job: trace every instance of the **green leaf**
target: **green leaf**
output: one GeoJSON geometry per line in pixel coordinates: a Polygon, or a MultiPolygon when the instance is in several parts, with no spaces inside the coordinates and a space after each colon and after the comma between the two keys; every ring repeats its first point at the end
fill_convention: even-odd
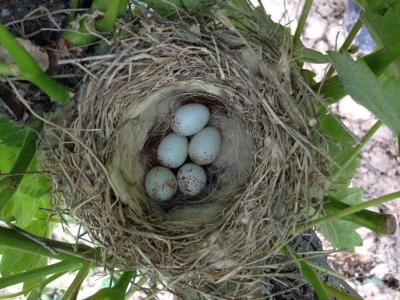
{"type": "Polygon", "coordinates": [[[26,133],[27,128],[25,127],[21,127],[16,125],[12,122],[3,117],[4,118],[0,118],[0,145],[17,147],[21,147],[24,141],[26,133]]]}
{"type": "Polygon", "coordinates": [[[355,0],[355,2],[359,4],[363,9],[369,11],[373,11],[376,13],[381,13],[383,14],[387,9],[389,7],[398,2],[395,0],[355,0]]]}
{"type": "MultiPolygon", "coordinates": [[[[321,120],[321,130],[327,138],[328,150],[329,153],[340,166],[344,160],[345,160],[353,149],[353,144],[355,141],[353,137],[337,119],[335,119],[333,115],[329,114],[324,116],[321,120]]],[[[345,168],[345,172],[341,172],[339,177],[335,182],[335,184],[340,184],[345,187],[349,186],[351,178],[356,174],[357,170],[360,166],[360,159],[355,159],[345,168]]]]}
{"type": "MultiPolygon", "coordinates": [[[[324,223],[318,230],[332,245],[334,249],[345,249],[350,252],[354,252],[354,246],[362,246],[362,240],[358,233],[355,230],[361,226],[342,220],[335,220],[330,222],[324,223]]],[[[353,206],[357,204],[362,202],[363,188],[348,188],[343,185],[337,187],[339,188],[335,191],[331,191],[330,194],[340,201],[353,206]]],[[[333,212],[328,211],[324,206],[324,213],[328,215],[333,212]]]]}
{"type": "Polygon", "coordinates": [[[362,202],[362,198],[364,190],[361,187],[357,188],[352,188],[344,187],[339,189],[335,192],[330,192],[330,196],[331,195],[342,202],[343,202],[349,205],[353,206],[362,202]]]}
{"type": "Polygon", "coordinates": [[[41,292],[39,288],[34,288],[29,294],[26,300],[36,300],[40,299],[41,295],[41,292]]]}
{"type": "MultiPolygon", "coordinates": [[[[4,277],[12,275],[21,273],[21,272],[46,266],[47,264],[47,258],[40,255],[35,254],[8,248],[4,247],[0,247],[0,252],[2,256],[0,263],[0,274],[4,277]]],[[[35,221],[31,221],[29,225],[22,229],[39,236],[46,236],[46,228],[47,222],[44,220],[37,220],[35,221]]],[[[43,280],[43,276],[38,278],[32,279],[25,282],[23,289],[25,290],[37,285],[43,280]]],[[[47,230],[47,237],[51,231],[52,230],[47,230]]]]}
{"type": "Polygon", "coordinates": [[[23,144],[20,151],[17,156],[9,172],[17,174],[18,175],[8,176],[0,179],[0,214],[5,206],[10,202],[15,193],[18,189],[24,176],[19,173],[24,173],[29,167],[36,153],[36,144],[38,137],[38,132],[40,132],[43,126],[43,123],[39,121],[34,121],[29,127],[30,130],[27,130],[23,144]]]}
{"type": "Polygon", "coordinates": [[[294,53],[296,57],[300,61],[312,63],[319,64],[329,63],[330,61],[328,55],[325,55],[318,51],[305,47],[301,42],[294,53]]]}
{"type": "MultiPolygon", "coordinates": [[[[40,175],[30,175],[24,177],[21,182],[19,187],[3,210],[2,214],[2,218],[7,221],[16,221],[15,225],[19,227],[24,228],[30,224],[34,218],[45,220],[50,216],[47,212],[41,211],[38,208],[52,209],[49,193],[52,183],[46,180],[40,175]]],[[[2,154],[0,158],[0,169],[4,173],[8,173],[11,169],[16,159],[20,148],[0,146],[0,151],[2,154]]],[[[32,172],[36,171],[37,160],[36,156],[32,161],[27,171],[32,172]]],[[[31,232],[36,235],[40,232],[31,232]]]]}
{"type": "Polygon", "coordinates": [[[215,2],[210,0],[143,0],[139,2],[146,3],[151,8],[159,14],[163,16],[167,16],[173,14],[177,11],[177,8],[184,8],[188,10],[197,11],[201,9],[205,12],[209,11],[215,2]]]}
{"type": "Polygon", "coordinates": [[[228,5],[242,13],[246,15],[252,16],[254,13],[254,12],[249,3],[245,0],[228,0],[228,5]]]}
{"type": "MultiPolygon", "coordinates": [[[[398,1],[390,3],[388,1],[384,1],[387,3],[382,6],[378,7],[385,7],[384,13],[380,14],[375,11],[366,11],[360,14],[361,19],[367,28],[372,37],[379,47],[383,47],[388,45],[397,40],[400,36],[400,4],[398,1]]],[[[400,56],[394,63],[392,69],[394,75],[400,76],[400,56]]]]}
{"type": "Polygon", "coordinates": [[[354,100],[368,109],[394,132],[397,137],[400,137],[400,103],[399,99],[400,91],[400,78],[390,78],[385,84],[381,85],[379,81],[375,76],[371,70],[363,60],[354,61],[348,53],[344,53],[328,52],[331,60],[346,91],[354,100]]]}
{"type": "Polygon", "coordinates": [[[359,234],[355,230],[359,228],[359,226],[349,222],[341,220],[335,220],[330,222],[324,223],[318,230],[332,245],[333,249],[338,249],[350,252],[354,252],[356,246],[362,246],[362,240],[359,234]]]}

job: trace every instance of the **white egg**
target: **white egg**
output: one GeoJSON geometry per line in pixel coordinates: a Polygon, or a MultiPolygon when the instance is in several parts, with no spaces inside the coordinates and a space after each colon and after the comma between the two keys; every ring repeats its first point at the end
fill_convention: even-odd
{"type": "Polygon", "coordinates": [[[214,127],[210,126],[206,127],[196,134],[193,137],[189,144],[189,155],[193,162],[199,165],[204,165],[208,164],[212,162],[216,159],[219,154],[221,146],[221,135],[218,129],[214,127]]]}
{"type": "Polygon", "coordinates": [[[179,135],[188,136],[192,135],[200,131],[207,123],[210,117],[210,113],[207,107],[201,104],[196,103],[192,103],[181,106],[177,109],[174,115],[173,120],[171,124],[172,130],[179,135]]]}
{"type": "Polygon", "coordinates": [[[187,137],[179,135],[175,133],[171,133],[164,138],[160,143],[157,150],[158,161],[164,166],[170,168],[176,168],[182,165],[185,161],[188,155],[188,141],[187,137]]]}
{"type": "Polygon", "coordinates": [[[179,170],[177,174],[178,186],[180,191],[186,195],[193,196],[197,195],[203,190],[206,185],[207,179],[206,173],[202,167],[193,163],[189,163],[182,166],[179,170]]]}
{"type": "Polygon", "coordinates": [[[150,170],[146,176],[145,181],[145,188],[147,193],[152,199],[162,201],[168,200],[173,197],[177,190],[177,181],[175,176],[168,168],[158,166],[150,170]]]}

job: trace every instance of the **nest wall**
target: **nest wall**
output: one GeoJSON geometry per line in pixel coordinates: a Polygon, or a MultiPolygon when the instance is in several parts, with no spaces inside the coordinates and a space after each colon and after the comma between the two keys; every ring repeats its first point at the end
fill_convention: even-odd
{"type": "Polygon", "coordinates": [[[86,65],[87,73],[73,104],[62,108],[62,116],[68,111],[67,118],[56,120],[65,129],[61,130],[51,126],[46,127],[47,152],[41,162],[42,168],[54,172],[56,208],[67,210],[73,218],[81,223],[94,243],[103,249],[103,259],[112,255],[128,269],[145,269],[153,279],[179,287],[192,286],[207,294],[220,296],[229,291],[236,295],[264,295],[266,280],[277,277],[276,261],[281,245],[288,242],[294,226],[314,204],[321,200],[322,175],[316,161],[317,153],[324,153],[314,142],[319,133],[314,128],[313,98],[296,69],[287,57],[288,53],[278,42],[274,51],[256,35],[225,27],[211,31],[197,24],[179,29],[144,17],[123,28],[130,33],[115,40],[109,55],[95,57],[86,65]],[[170,132],[169,126],[173,113],[179,106],[190,102],[204,103],[211,111],[210,123],[221,131],[223,142],[221,154],[217,160],[206,168],[209,178],[208,186],[199,197],[187,198],[179,194],[167,203],[158,203],[147,196],[144,189],[144,177],[147,171],[156,164],[155,153],[157,141],[170,132]],[[274,266],[274,272],[266,273],[267,266],[274,266]]]}

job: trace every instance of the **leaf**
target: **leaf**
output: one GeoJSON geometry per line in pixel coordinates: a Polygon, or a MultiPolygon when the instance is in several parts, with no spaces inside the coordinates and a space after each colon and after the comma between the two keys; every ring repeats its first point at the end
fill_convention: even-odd
{"type": "Polygon", "coordinates": [[[382,86],[371,70],[363,60],[354,61],[348,53],[342,53],[330,52],[328,53],[342,83],[346,92],[357,102],[365,107],[377,117],[394,132],[397,137],[400,137],[400,103],[399,99],[400,91],[400,78],[392,77],[382,86]]]}
{"type": "MultiPolygon", "coordinates": [[[[341,219],[328,222],[323,224],[318,230],[332,245],[334,249],[345,249],[350,252],[354,252],[354,246],[362,246],[362,240],[358,233],[355,230],[359,228],[360,226],[341,219]]],[[[329,193],[331,195],[342,202],[351,205],[355,205],[362,202],[363,188],[348,188],[347,186],[341,185],[336,190],[329,193]]],[[[327,215],[334,213],[325,209],[324,212],[327,215]]]]}
{"type": "Polygon", "coordinates": [[[246,15],[252,16],[253,14],[254,16],[254,12],[252,8],[249,3],[245,0],[228,0],[228,5],[246,15]]]}
{"type": "Polygon", "coordinates": [[[17,147],[21,147],[24,141],[26,133],[27,128],[25,127],[21,127],[16,125],[12,122],[3,117],[4,118],[0,118],[0,145],[17,147]]]}
{"type": "Polygon", "coordinates": [[[210,0],[142,0],[141,2],[145,3],[151,8],[159,14],[163,16],[167,16],[172,14],[176,12],[178,8],[184,8],[193,11],[197,11],[201,9],[205,12],[209,11],[212,7],[215,2],[210,0]]]}
{"type": "Polygon", "coordinates": [[[331,244],[333,248],[343,250],[350,252],[355,252],[355,246],[362,246],[362,240],[359,234],[355,230],[359,228],[359,226],[349,222],[341,220],[336,220],[322,224],[318,230],[331,244]]]}
{"type": "MultiPolygon", "coordinates": [[[[47,258],[42,256],[13,249],[2,247],[0,247],[0,252],[2,256],[0,263],[0,274],[4,277],[11,275],[20,273],[24,271],[46,266],[47,264],[47,258]]],[[[35,234],[39,236],[45,236],[46,230],[46,221],[42,220],[38,221],[37,220],[31,222],[28,226],[23,229],[31,233],[35,234]]],[[[43,277],[39,277],[28,281],[24,283],[23,290],[28,289],[40,283],[43,279],[43,277]]],[[[51,230],[47,230],[47,237],[51,231],[51,230]]]]}
{"type": "Polygon", "coordinates": [[[395,0],[355,0],[356,3],[360,5],[363,9],[369,11],[373,11],[377,13],[384,13],[387,9],[387,8],[391,6],[392,4],[397,3],[395,0]]]}
{"type": "Polygon", "coordinates": [[[362,198],[364,190],[361,187],[357,188],[352,188],[344,187],[339,189],[335,192],[331,192],[330,195],[331,195],[342,202],[352,206],[363,202],[362,198]]]}
{"type": "MultiPolygon", "coordinates": [[[[352,135],[345,129],[344,125],[339,122],[332,114],[329,114],[324,116],[321,120],[321,130],[327,138],[328,150],[331,157],[340,165],[353,149],[353,144],[355,141],[352,135]]],[[[339,177],[335,182],[335,184],[340,184],[345,187],[349,186],[351,178],[356,174],[357,170],[360,166],[360,159],[355,159],[345,168],[345,172],[341,172],[339,177]]]]}
{"type": "Polygon", "coordinates": [[[305,47],[301,42],[300,45],[296,48],[295,55],[298,60],[311,63],[320,64],[329,63],[330,61],[328,55],[325,55],[318,51],[305,47]]]}
{"type": "MultiPolygon", "coordinates": [[[[383,47],[388,45],[397,40],[400,36],[400,4],[397,0],[396,4],[389,5],[388,2],[385,10],[383,14],[380,14],[373,11],[366,11],[360,14],[360,17],[363,22],[368,30],[370,34],[379,47],[383,47]]],[[[393,63],[392,72],[393,70],[393,75],[400,76],[400,57],[393,63]]]]}
{"type": "Polygon", "coordinates": [[[34,288],[29,294],[26,300],[37,300],[41,298],[41,292],[39,288],[34,288]]]}

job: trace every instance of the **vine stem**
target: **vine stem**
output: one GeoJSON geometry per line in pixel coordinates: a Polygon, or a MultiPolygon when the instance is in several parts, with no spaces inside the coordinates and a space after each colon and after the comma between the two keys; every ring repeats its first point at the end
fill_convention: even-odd
{"type": "Polygon", "coordinates": [[[300,224],[295,227],[295,232],[299,232],[306,229],[319,226],[323,224],[334,220],[339,219],[365,209],[399,198],[400,198],[400,191],[393,193],[364,202],[333,213],[327,216],[322,217],[311,221],[306,224],[300,224]]]}
{"type": "Polygon", "coordinates": [[[303,9],[301,15],[299,19],[298,25],[295,32],[293,39],[293,48],[296,49],[300,42],[300,38],[304,28],[306,21],[312,5],[313,1],[314,0],[306,0],[305,5],[304,3],[303,9]]]}

